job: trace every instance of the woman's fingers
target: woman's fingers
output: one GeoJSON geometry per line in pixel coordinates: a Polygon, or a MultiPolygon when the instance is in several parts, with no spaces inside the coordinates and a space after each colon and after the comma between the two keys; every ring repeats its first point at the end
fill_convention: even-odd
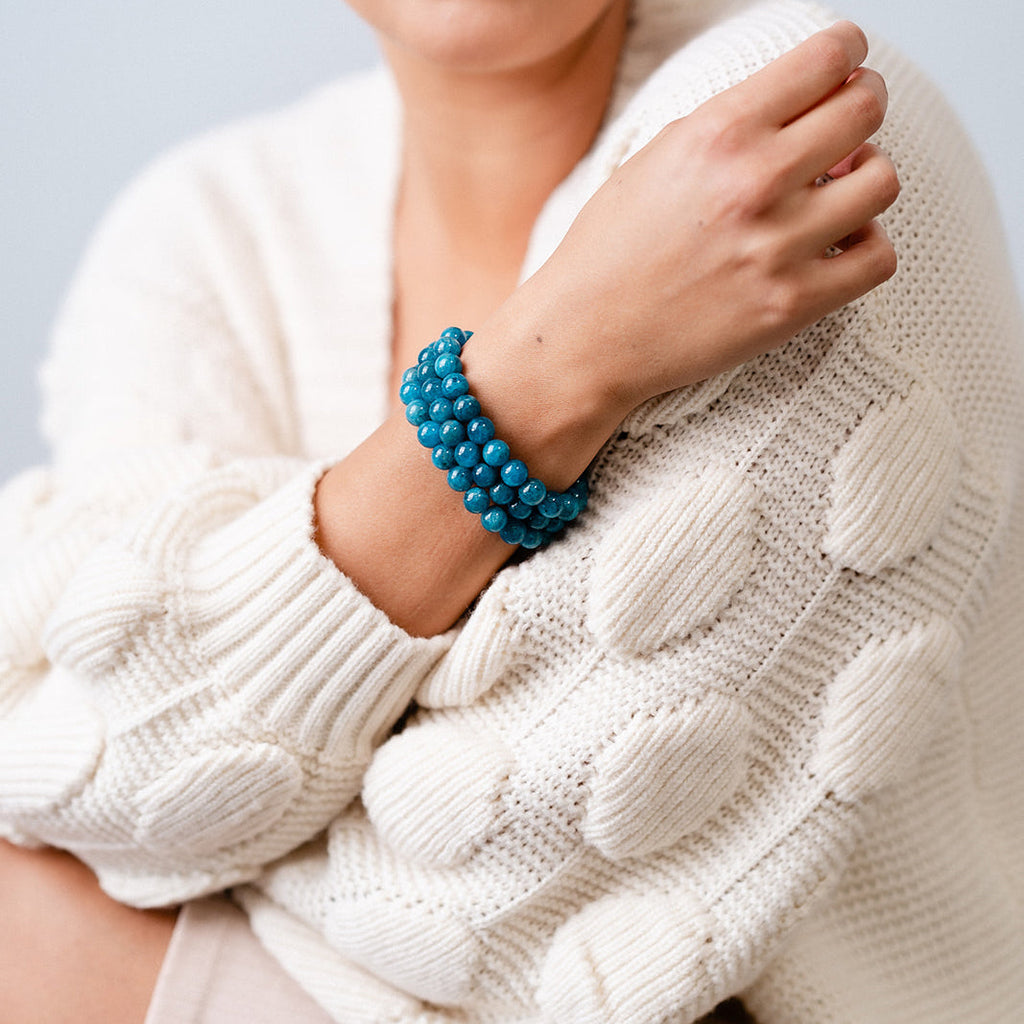
{"type": "Polygon", "coordinates": [[[867,57],[868,47],[864,33],[852,22],[842,21],[812,36],[723,95],[722,99],[735,105],[738,110],[756,113],[766,126],[778,128],[797,119],[842,86],[867,57]]]}
{"type": "Polygon", "coordinates": [[[852,153],[881,127],[887,110],[888,94],[883,77],[871,69],[858,68],[837,91],[780,132],[777,142],[795,182],[809,183],[852,153]]]}
{"type": "Polygon", "coordinates": [[[808,226],[806,241],[809,252],[816,253],[852,235],[891,206],[898,196],[900,187],[896,169],[886,153],[873,144],[865,144],[858,149],[851,159],[848,170],[833,181],[822,187],[809,189],[804,221],[808,226]]]}
{"type": "Polygon", "coordinates": [[[815,260],[806,272],[805,287],[819,298],[821,310],[819,317],[858,298],[889,279],[896,271],[896,254],[884,230],[878,221],[872,220],[841,241],[843,250],[837,256],[815,260]]]}

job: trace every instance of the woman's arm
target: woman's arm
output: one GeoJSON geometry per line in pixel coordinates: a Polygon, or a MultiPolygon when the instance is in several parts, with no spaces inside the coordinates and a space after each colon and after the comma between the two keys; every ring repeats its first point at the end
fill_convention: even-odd
{"type": "MultiPolygon", "coordinates": [[[[562,489],[580,474],[628,412],[646,399],[719,373],[786,340],[803,327],[883,282],[895,271],[894,252],[874,218],[895,201],[899,185],[890,161],[865,141],[880,127],[886,107],[886,89],[879,75],[860,67],[868,52],[862,32],[847,22],[816,35],[756,75],[670,126],[625,165],[591,199],[550,261],[478,330],[464,354],[468,379],[499,433],[539,478],[562,489]],[[816,187],[815,180],[853,154],[844,175],[827,188],[816,187]],[[833,244],[845,250],[836,258],[824,256],[833,244]]],[[[317,490],[316,509],[320,546],[372,601],[412,634],[431,635],[450,627],[511,552],[464,510],[398,413],[351,455],[326,473],[317,490]]]]}
{"type": "MultiPolygon", "coordinates": [[[[280,458],[237,459],[173,443],[176,431],[151,431],[167,450],[149,447],[104,461],[103,475],[72,457],[23,500],[32,535],[8,573],[10,657],[5,681],[0,806],[7,836],[68,847],[93,866],[108,890],[127,902],[161,904],[236,883],[320,831],[358,791],[368,758],[448,642],[424,639],[450,626],[507,557],[511,549],[479,528],[417,446],[413,429],[395,417],[331,470],[280,458]],[[24,766],[45,764],[30,784],[24,766]]],[[[759,77],[670,128],[617,174],[585,210],[555,257],[475,337],[465,360],[472,385],[504,436],[553,487],[566,484],[584,468],[626,412],[644,398],[718,371],[777,343],[827,309],[871,287],[892,272],[892,253],[871,220],[895,195],[893,170],[879,154],[864,150],[856,169],[828,189],[815,189],[814,179],[860,146],[882,119],[885,92],[876,76],[852,72],[864,58],[863,37],[848,24],[826,32],[759,77]],[[826,262],[823,250],[853,233],[844,255],[826,262]],[[668,326],[680,321],[700,329],[674,335],[677,348],[667,347],[668,326]]],[[[187,343],[213,319],[207,303],[196,301],[194,315],[174,323],[187,343]]],[[[123,398],[147,427],[146,395],[128,390],[123,398]]],[[[252,423],[274,422],[253,411],[252,423]]]]}

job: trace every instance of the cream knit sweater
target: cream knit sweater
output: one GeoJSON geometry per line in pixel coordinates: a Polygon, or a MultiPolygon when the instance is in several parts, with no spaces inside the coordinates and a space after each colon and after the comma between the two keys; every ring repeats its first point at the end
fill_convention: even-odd
{"type": "MultiPolygon", "coordinates": [[[[390,220],[396,180],[399,109],[381,72],[325,89],[289,110],[209,136],[163,159],[126,193],[99,231],[63,312],[46,376],[54,466],[23,475],[4,491],[0,599],[0,832],[20,842],[66,846],[93,867],[112,896],[144,907],[235,886],[261,940],[339,1022],[686,1024],[738,991],[762,1024],[989,1024],[1024,1021],[1024,539],[1022,333],[995,212],[982,172],[942,100],[901,57],[878,45],[871,61],[887,75],[893,99],[881,140],[900,168],[905,193],[886,221],[903,263],[894,281],[743,368],[637,409],[595,462],[588,514],[551,547],[501,571],[459,628],[431,641],[405,636],[318,552],[311,538],[311,490],[323,466],[358,443],[383,416],[390,321],[390,220]],[[392,727],[414,696],[419,707],[395,736],[392,727]]],[[[589,193],[660,128],[833,20],[799,0],[769,0],[730,19],[716,0],[641,0],[608,122],[590,153],[553,197],[537,223],[525,275],[547,258],[589,193]]]]}

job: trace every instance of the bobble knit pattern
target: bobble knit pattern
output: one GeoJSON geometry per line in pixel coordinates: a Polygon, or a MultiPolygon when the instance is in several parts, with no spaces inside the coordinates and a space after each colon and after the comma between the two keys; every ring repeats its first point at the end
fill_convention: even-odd
{"type": "MultiPolygon", "coordinates": [[[[891,113],[878,139],[899,166],[904,193],[885,221],[902,263],[893,281],[741,368],[635,409],[592,465],[590,508],[558,542],[502,569],[457,628],[429,641],[404,635],[316,550],[310,496],[323,467],[356,445],[385,412],[390,322],[390,220],[397,178],[399,124],[395,93],[381,72],[329,87],[287,110],[207,136],[161,160],[127,191],[100,229],[62,312],[46,377],[54,465],[13,481],[0,501],[0,833],[20,843],[57,843],[88,861],[113,896],[140,905],[160,905],[233,886],[261,941],[337,1021],[358,1024],[690,1024],[737,993],[760,1024],[1015,1024],[1024,1005],[1024,499],[1024,377],[1020,315],[985,177],[942,99],[899,55],[876,43],[870,62],[887,76],[891,113]]],[[[522,275],[543,264],[593,190],[659,130],[835,19],[798,0],[744,6],[719,0],[639,0],[610,113],[592,149],[541,211],[522,275]]]]}

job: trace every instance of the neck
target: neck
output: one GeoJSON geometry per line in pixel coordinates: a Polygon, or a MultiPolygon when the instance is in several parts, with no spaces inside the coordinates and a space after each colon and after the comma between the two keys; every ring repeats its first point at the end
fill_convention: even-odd
{"type": "Polygon", "coordinates": [[[587,151],[601,123],[613,83],[626,23],[627,2],[618,0],[586,34],[565,49],[531,66],[493,71],[466,71],[432,62],[405,50],[383,44],[403,99],[404,115],[402,180],[398,213],[442,244],[457,259],[472,260],[480,270],[494,261],[508,261],[510,252],[522,259],[533,223],[551,192],[587,151]]]}

